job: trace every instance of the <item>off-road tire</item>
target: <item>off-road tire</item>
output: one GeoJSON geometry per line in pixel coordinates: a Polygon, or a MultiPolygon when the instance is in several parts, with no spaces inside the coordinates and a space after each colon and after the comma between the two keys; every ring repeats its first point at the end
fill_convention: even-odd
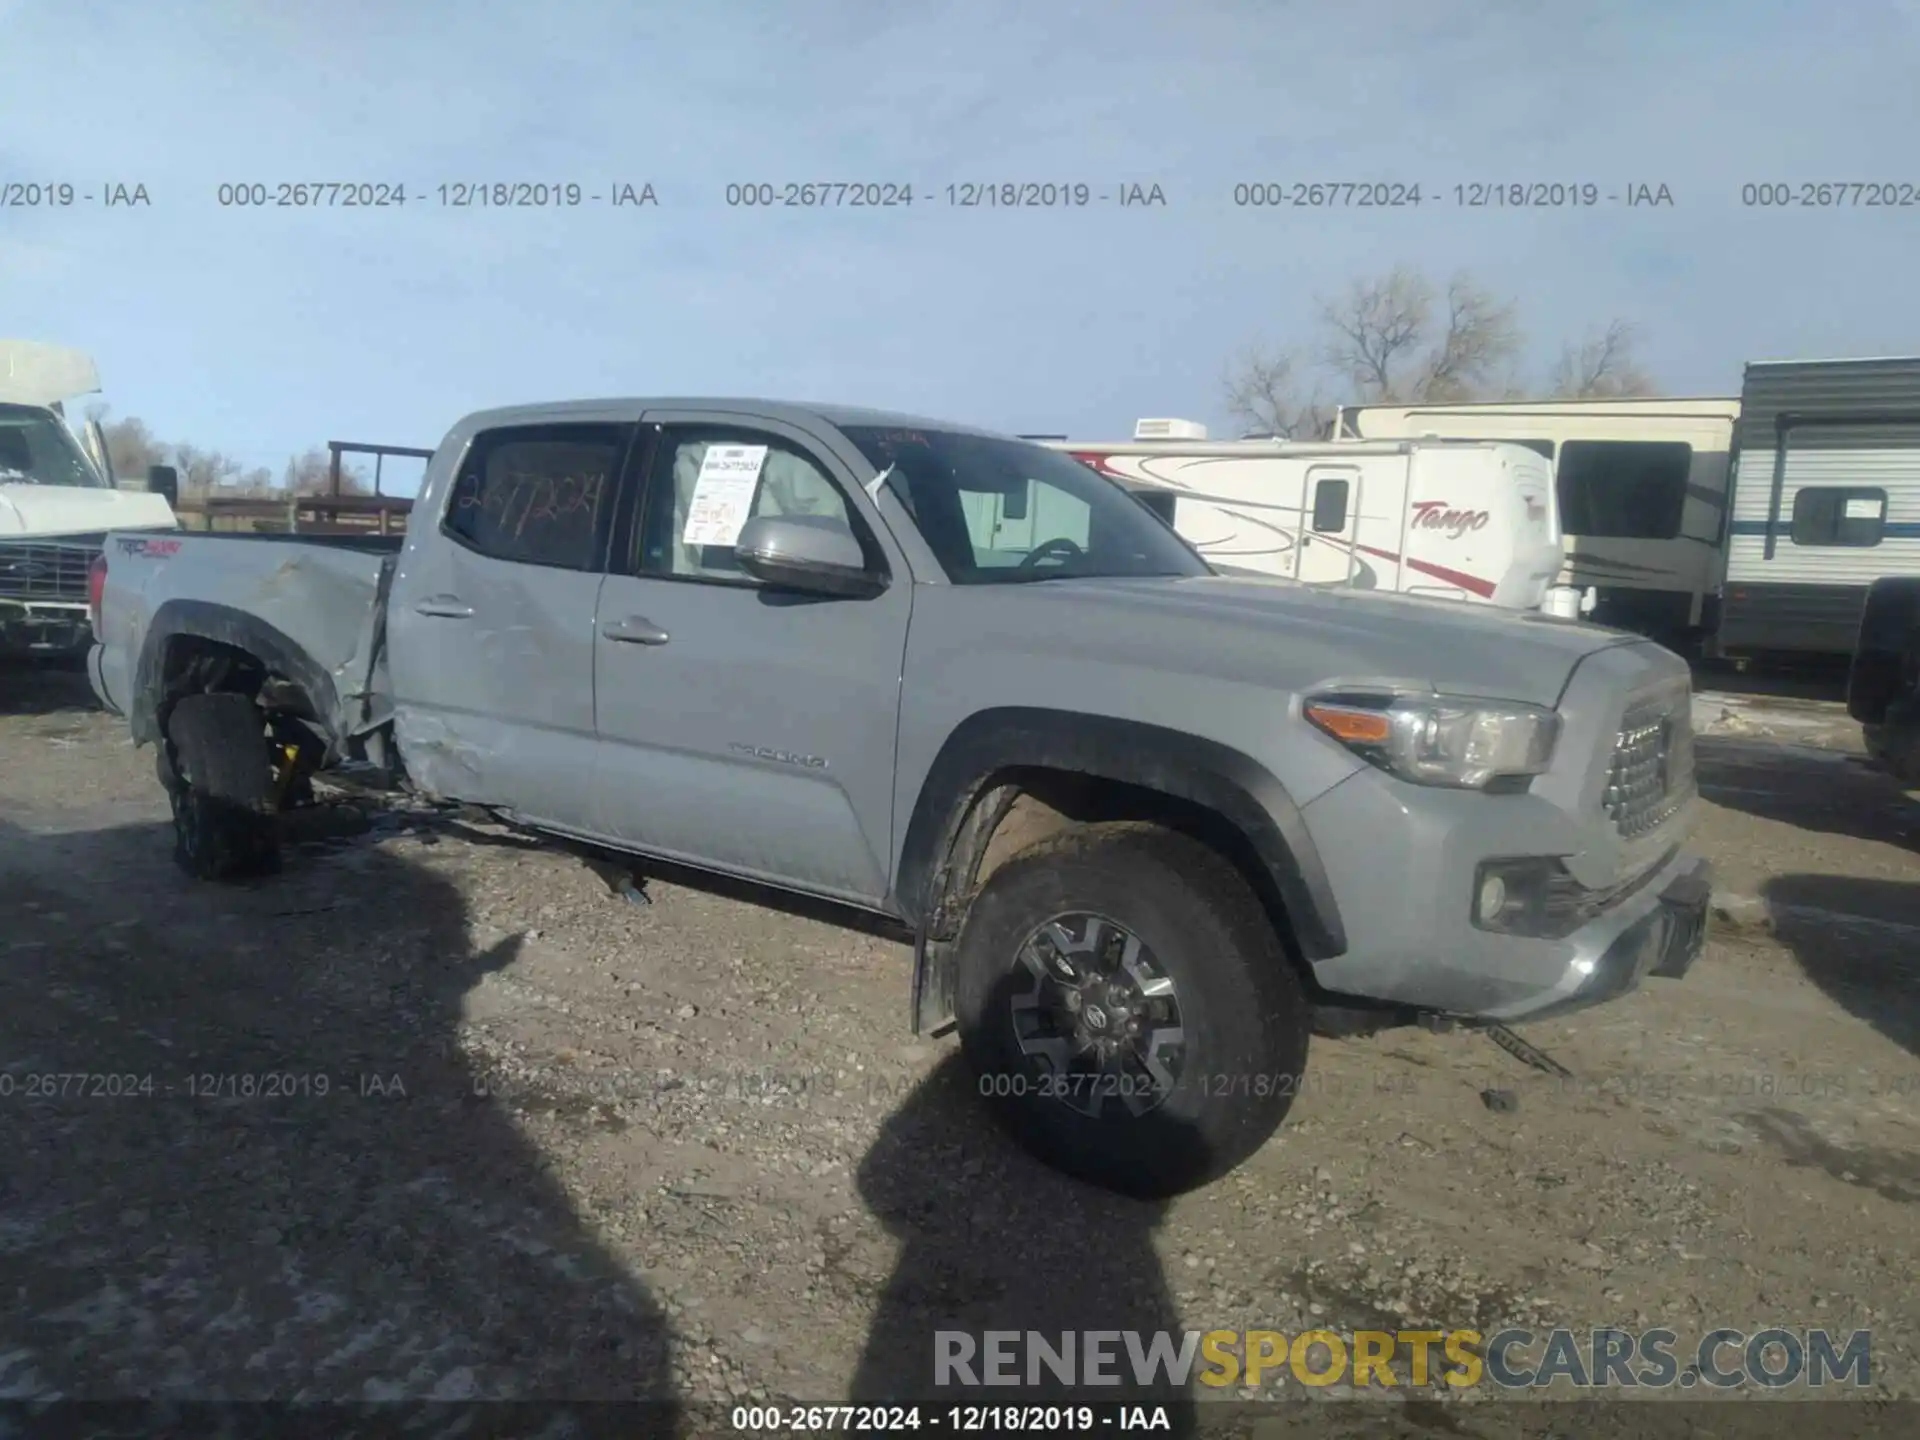
{"type": "Polygon", "coordinates": [[[1309,1044],[1310,1006],[1280,938],[1246,881],[1224,857],[1190,837],[1151,825],[1116,823],[1075,828],[1044,840],[994,871],[970,908],[956,946],[956,1016],[963,1049],[984,1100],[1010,1135],[1041,1160],[1086,1182],[1143,1199],[1169,1197],[1218,1178],[1257,1151],[1280,1124],[1299,1090],[1309,1044]],[[1027,937],[1056,917],[1074,912],[1103,916],[1137,935],[1175,988],[1186,1049],[1176,1080],[1158,1107],[1140,1115],[1108,1103],[1092,1118],[1047,1093],[1046,1067],[1020,1049],[1010,999],[1028,974],[1017,956],[1027,937]]]}
{"type": "Polygon", "coordinates": [[[261,712],[246,695],[213,692],[185,697],[171,709],[156,769],[172,803],[176,864],[198,880],[223,881],[259,876],[277,870],[280,858],[272,757],[261,712]]]}

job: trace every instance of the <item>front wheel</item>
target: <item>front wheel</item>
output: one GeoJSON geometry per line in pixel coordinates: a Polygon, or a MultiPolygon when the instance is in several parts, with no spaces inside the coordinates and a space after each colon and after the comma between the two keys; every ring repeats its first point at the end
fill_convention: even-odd
{"type": "Polygon", "coordinates": [[[1280,938],[1243,877],[1222,856],[1193,839],[1158,827],[1124,823],[1082,827],[1044,841],[995,870],[971,907],[957,944],[956,1014],[963,1046],[983,1098],[1013,1137],[1047,1163],[1090,1183],[1145,1199],[1175,1195],[1224,1174],[1258,1150],[1286,1116],[1305,1068],[1311,1012],[1280,938]]]}

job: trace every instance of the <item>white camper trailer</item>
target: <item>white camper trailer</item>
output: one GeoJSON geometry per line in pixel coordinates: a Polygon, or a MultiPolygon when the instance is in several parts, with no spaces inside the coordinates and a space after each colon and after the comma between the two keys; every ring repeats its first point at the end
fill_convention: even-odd
{"type": "Polygon", "coordinates": [[[1920,576],[1920,357],[1757,362],[1746,365],[1736,445],[1732,519],[1717,651],[1727,656],[1843,656],[1853,654],[1869,585],[1886,576],[1920,576]]]}
{"type": "Polygon", "coordinates": [[[87,422],[83,443],[69,430],[64,404],[101,388],[93,359],[76,350],[24,341],[0,341],[0,654],[84,652],[92,638],[88,615],[91,566],[110,530],[174,529],[178,523],[165,492],[173,472],[164,470],[161,493],[135,493],[115,487],[99,425],[87,422]]]}
{"type": "Polygon", "coordinates": [[[1573,615],[1579,611],[1577,592],[1549,593],[1561,565],[1561,537],[1548,463],[1530,450],[1515,445],[1424,441],[1348,442],[1206,441],[1204,428],[1186,421],[1142,420],[1131,443],[1046,442],[1130,488],[1170,522],[1219,571],[1286,578],[1312,584],[1393,591],[1573,615]]]}
{"type": "Polygon", "coordinates": [[[1555,491],[1565,538],[1566,566],[1559,583],[1596,593],[1595,619],[1679,645],[1695,644],[1714,631],[1723,568],[1733,426],[1741,407],[1738,398],[1639,398],[1419,405],[1375,404],[1340,407],[1333,422],[1336,439],[1439,437],[1502,441],[1532,447],[1555,465],[1555,491]]]}

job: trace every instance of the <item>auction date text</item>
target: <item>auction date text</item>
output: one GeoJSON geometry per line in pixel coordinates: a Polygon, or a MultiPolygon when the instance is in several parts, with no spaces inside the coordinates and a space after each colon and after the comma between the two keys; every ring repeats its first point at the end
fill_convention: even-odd
{"type": "Polygon", "coordinates": [[[65,209],[87,204],[110,208],[149,208],[152,198],[144,184],[115,181],[91,185],[80,185],[64,180],[21,181],[0,179],[0,209],[65,209]]]}

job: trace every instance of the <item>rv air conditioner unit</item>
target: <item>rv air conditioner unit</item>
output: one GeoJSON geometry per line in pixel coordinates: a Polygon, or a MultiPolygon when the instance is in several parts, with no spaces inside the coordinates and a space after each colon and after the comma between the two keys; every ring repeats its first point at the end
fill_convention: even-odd
{"type": "Polygon", "coordinates": [[[1177,440],[1204,441],[1207,437],[1207,430],[1204,424],[1182,419],[1159,418],[1137,420],[1133,439],[1140,441],[1177,440]]]}

